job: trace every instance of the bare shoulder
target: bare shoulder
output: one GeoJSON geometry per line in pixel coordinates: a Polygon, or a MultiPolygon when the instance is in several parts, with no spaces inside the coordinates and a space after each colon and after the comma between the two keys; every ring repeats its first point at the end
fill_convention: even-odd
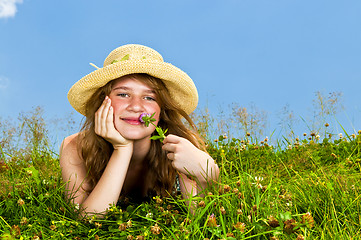
{"type": "Polygon", "coordinates": [[[87,197],[86,189],[89,189],[89,185],[86,179],[87,171],[84,160],[80,155],[78,150],[80,135],[78,132],[65,138],[62,143],[60,149],[60,165],[63,179],[66,183],[66,188],[70,195],[68,196],[73,196],[75,202],[80,203],[87,197]]]}
{"type": "Polygon", "coordinates": [[[79,133],[76,133],[65,138],[62,143],[60,149],[60,163],[70,163],[77,164],[82,163],[81,157],[79,156],[78,145],[79,137],[79,133]]]}

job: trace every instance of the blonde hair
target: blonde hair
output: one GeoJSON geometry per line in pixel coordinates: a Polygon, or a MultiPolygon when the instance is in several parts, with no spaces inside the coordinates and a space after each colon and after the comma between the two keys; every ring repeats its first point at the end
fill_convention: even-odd
{"type": "MultiPolygon", "coordinates": [[[[92,188],[85,191],[91,192],[100,178],[108,162],[113,151],[112,145],[104,139],[96,134],[94,130],[95,122],[94,123],[95,113],[102,103],[106,96],[110,94],[114,80],[113,80],[95,92],[87,103],[86,108],[86,118],[80,135],[79,148],[78,146],[80,156],[84,159],[88,172],[87,180],[92,188]]],[[[193,122],[186,112],[179,108],[170,95],[162,80],[146,74],[131,74],[130,76],[136,78],[146,84],[154,90],[157,96],[157,102],[161,108],[160,119],[158,125],[163,129],[168,129],[168,133],[176,135],[187,139],[197,147],[205,151],[205,146],[203,141],[200,137],[193,122]],[[182,116],[188,123],[192,129],[188,129],[182,121],[182,116]]],[[[175,179],[177,174],[166,154],[162,149],[162,143],[159,141],[152,141],[149,153],[146,158],[150,175],[151,188],[150,188],[147,195],[159,195],[163,196],[173,192],[175,179]]]]}

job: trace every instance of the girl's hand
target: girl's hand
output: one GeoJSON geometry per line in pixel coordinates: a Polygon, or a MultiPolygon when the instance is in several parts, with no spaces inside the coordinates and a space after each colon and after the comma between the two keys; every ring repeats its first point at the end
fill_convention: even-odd
{"type": "Polygon", "coordinates": [[[205,152],[201,150],[196,147],[188,140],[184,138],[175,135],[169,134],[163,142],[163,150],[168,151],[167,156],[172,162],[173,167],[180,172],[188,175],[192,175],[200,179],[200,177],[206,178],[210,169],[206,169],[212,167],[215,161],[205,152]]]}
{"type": "Polygon", "coordinates": [[[115,129],[114,122],[113,107],[112,109],[110,97],[106,96],[106,97],[102,104],[95,114],[95,133],[100,136],[102,137],[113,145],[114,149],[118,149],[121,147],[132,145],[133,141],[126,139],[115,129]]]}

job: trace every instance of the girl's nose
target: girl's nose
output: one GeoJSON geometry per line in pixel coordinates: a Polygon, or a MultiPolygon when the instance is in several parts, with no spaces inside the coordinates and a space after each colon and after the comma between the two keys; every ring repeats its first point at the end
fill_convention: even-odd
{"type": "Polygon", "coordinates": [[[129,104],[127,108],[129,109],[127,110],[138,112],[144,111],[144,109],[143,105],[141,101],[141,99],[136,98],[132,98],[129,102],[129,104]]]}

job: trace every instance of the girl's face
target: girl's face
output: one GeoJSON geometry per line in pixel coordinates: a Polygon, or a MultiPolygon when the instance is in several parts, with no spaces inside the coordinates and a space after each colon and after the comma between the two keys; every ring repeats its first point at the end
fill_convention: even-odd
{"type": "Polygon", "coordinates": [[[139,80],[134,76],[124,76],[113,83],[109,97],[111,100],[111,104],[114,110],[114,123],[115,127],[124,138],[131,140],[138,140],[146,138],[149,138],[155,129],[155,127],[151,124],[147,127],[139,121],[139,116],[143,113],[153,114],[155,112],[154,118],[156,119],[154,125],[158,124],[160,112],[160,107],[157,101],[157,96],[153,89],[143,82],[139,80]]]}

